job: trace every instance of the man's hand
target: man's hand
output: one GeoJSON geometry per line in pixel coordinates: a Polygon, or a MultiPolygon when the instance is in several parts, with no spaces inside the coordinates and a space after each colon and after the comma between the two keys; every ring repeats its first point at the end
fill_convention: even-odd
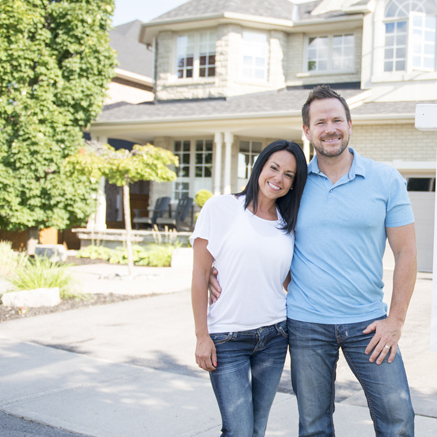
{"type": "Polygon", "coordinates": [[[216,370],[217,365],[217,361],[216,350],[214,343],[211,338],[208,334],[201,337],[198,337],[197,342],[195,354],[196,358],[196,362],[199,367],[207,371],[212,371],[216,370]]]}
{"type": "Polygon", "coordinates": [[[213,267],[212,266],[209,281],[209,289],[210,293],[209,298],[209,303],[210,305],[216,302],[220,296],[222,290],[219,283],[217,279],[218,271],[213,267]]]}
{"type": "Polygon", "coordinates": [[[391,363],[394,359],[396,354],[398,342],[400,338],[403,325],[402,321],[398,319],[392,318],[390,316],[385,319],[376,321],[366,327],[366,328],[363,332],[365,335],[375,330],[375,334],[365,350],[366,355],[372,353],[369,359],[370,363],[376,360],[376,364],[381,364],[389,352],[388,363],[391,363]]]}

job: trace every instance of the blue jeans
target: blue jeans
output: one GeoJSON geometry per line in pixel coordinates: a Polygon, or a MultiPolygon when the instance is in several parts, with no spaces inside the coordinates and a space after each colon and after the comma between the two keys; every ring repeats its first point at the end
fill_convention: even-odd
{"type": "Polygon", "coordinates": [[[217,369],[209,374],[222,417],[222,437],[260,437],[265,435],[269,412],[275,396],[282,372],[287,351],[288,340],[287,329],[287,322],[283,321],[278,324],[247,331],[210,334],[215,344],[217,353],[217,369]]]}
{"type": "Polygon", "coordinates": [[[336,369],[340,347],[343,352],[349,366],[362,386],[367,400],[374,426],[376,437],[414,437],[414,416],[406,374],[399,348],[393,362],[389,364],[386,358],[381,365],[369,362],[369,355],[365,355],[365,349],[375,333],[365,334],[361,333],[373,320],[357,323],[337,325],[310,323],[288,319],[289,340],[291,360],[292,387],[297,397],[299,413],[299,437],[330,437],[335,435],[333,421],[336,369]]]}

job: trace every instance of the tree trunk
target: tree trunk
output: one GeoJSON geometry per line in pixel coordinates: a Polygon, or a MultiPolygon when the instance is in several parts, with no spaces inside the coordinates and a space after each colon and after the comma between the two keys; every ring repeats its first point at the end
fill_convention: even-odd
{"type": "Polygon", "coordinates": [[[133,270],[134,266],[133,261],[133,254],[131,236],[131,225],[130,202],[129,179],[126,175],[125,178],[126,182],[123,186],[123,200],[124,214],[126,234],[126,240],[128,256],[128,263],[129,275],[133,276],[133,270]]]}

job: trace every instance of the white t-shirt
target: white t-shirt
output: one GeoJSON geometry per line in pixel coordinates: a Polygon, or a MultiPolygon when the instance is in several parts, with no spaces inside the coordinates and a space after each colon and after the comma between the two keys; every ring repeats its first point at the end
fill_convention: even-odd
{"type": "Polygon", "coordinates": [[[208,241],[207,249],[213,257],[215,266],[218,271],[218,280],[222,288],[221,297],[209,307],[208,318],[208,333],[233,332],[249,330],[272,325],[286,319],[286,297],[282,285],[289,271],[294,249],[294,233],[287,234],[280,228],[283,223],[278,211],[279,220],[270,221],[259,218],[244,208],[245,196],[222,195],[210,198],[205,204],[200,213],[193,234],[190,239],[192,245],[197,237],[208,241]]]}

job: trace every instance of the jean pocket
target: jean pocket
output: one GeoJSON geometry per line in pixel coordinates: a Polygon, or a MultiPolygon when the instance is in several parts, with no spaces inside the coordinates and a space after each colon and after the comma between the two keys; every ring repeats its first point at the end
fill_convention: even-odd
{"type": "Polygon", "coordinates": [[[216,346],[217,345],[223,344],[225,343],[232,339],[233,333],[231,332],[227,333],[218,333],[210,334],[210,336],[216,346]]]}
{"type": "Polygon", "coordinates": [[[276,328],[279,334],[286,338],[288,338],[288,331],[287,322],[286,320],[277,324],[276,323],[276,328]]]}

